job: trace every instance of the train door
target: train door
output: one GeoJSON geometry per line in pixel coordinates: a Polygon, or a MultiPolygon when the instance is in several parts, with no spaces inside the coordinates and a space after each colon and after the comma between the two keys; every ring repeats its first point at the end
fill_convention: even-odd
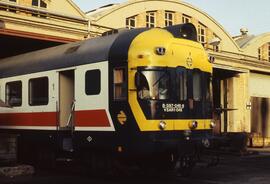
{"type": "Polygon", "coordinates": [[[63,71],[59,72],[59,128],[62,129],[73,129],[73,112],[75,107],[74,94],[74,70],[70,70],[66,71],[63,71]]]}

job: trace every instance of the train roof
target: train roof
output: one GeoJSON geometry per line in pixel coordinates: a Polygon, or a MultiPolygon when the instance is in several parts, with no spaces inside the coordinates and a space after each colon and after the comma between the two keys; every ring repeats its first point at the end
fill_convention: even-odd
{"type": "MultiPolygon", "coordinates": [[[[86,40],[62,45],[45,49],[7,58],[0,60],[0,78],[12,77],[15,76],[45,71],[54,70],[92,63],[104,61],[117,62],[127,61],[128,57],[128,51],[131,43],[136,36],[150,28],[138,28],[140,29],[126,30],[122,31],[116,34],[108,36],[104,36],[86,40]]],[[[184,38],[196,41],[197,37],[196,28],[191,24],[183,24],[165,28],[170,32],[176,37],[184,38]],[[186,34],[188,30],[190,33],[186,34]]]]}
{"type": "Polygon", "coordinates": [[[136,29],[131,31],[123,31],[113,35],[99,37],[82,41],[76,42],[71,43],[49,48],[27,53],[0,60],[0,78],[10,77],[14,76],[27,74],[64,68],[91,63],[100,62],[100,61],[117,60],[113,58],[118,56],[118,60],[127,60],[129,46],[134,38],[146,29],[136,29]],[[121,56],[111,52],[116,52],[117,49],[119,51],[116,53],[121,53],[121,56]]]}

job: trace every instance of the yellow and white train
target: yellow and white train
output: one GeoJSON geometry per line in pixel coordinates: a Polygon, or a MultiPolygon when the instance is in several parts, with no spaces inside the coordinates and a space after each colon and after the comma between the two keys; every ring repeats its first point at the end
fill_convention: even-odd
{"type": "Polygon", "coordinates": [[[116,34],[50,48],[13,57],[2,60],[0,66],[0,98],[13,108],[0,108],[0,131],[18,134],[18,144],[19,158],[23,160],[30,160],[36,158],[48,158],[49,153],[58,153],[62,151],[72,151],[74,156],[95,157],[95,163],[101,155],[110,155],[121,156],[125,158],[149,158],[157,159],[173,165],[180,160],[183,167],[187,167],[189,158],[204,144],[208,146],[214,124],[212,120],[212,108],[211,87],[212,67],[207,55],[201,44],[197,42],[197,35],[195,27],[191,23],[164,28],[155,28],[151,29],[143,28],[120,32],[116,34]]]}

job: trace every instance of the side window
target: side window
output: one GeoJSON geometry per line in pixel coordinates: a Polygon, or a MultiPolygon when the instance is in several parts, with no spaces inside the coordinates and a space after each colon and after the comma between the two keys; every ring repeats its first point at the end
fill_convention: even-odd
{"type": "Polygon", "coordinates": [[[101,74],[100,70],[96,69],[97,70],[90,70],[86,72],[85,77],[85,93],[88,95],[96,95],[100,94],[101,90],[101,74]]]}
{"type": "Polygon", "coordinates": [[[10,82],[6,83],[5,99],[7,104],[14,107],[17,107],[22,105],[22,82],[20,81],[13,81],[15,82],[10,82]]]}
{"type": "Polygon", "coordinates": [[[29,80],[29,104],[30,106],[34,106],[47,105],[49,101],[49,82],[47,77],[43,77],[39,78],[34,78],[29,80]]]}
{"type": "Polygon", "coordinates": [[[114,74],[113,82],[114,92],[114,100],[123,100],[127,99],[127,87],[126,82],[127,84],[126,76],[126,72],[125,68],[115,68],[113,72],[114,74]]]}

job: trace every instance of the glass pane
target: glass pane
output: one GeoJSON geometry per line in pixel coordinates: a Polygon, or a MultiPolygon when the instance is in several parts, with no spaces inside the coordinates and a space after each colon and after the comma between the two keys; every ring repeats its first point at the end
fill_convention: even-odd
{"type": "Polygon", "coordinates": [[[123,68],[117,68],[119,69],[114,69],[114,99],[117,100],[123,100],[127,98],[127,91],[126,84],[125,69],[123,68]]]}
{"type": "Polygon", "coordinates": [[[199,72],[194,72],[193,75],[193,99],[196,101],[200,101],[201,99],[201,76],[199,72]]]}
{"type": "Polygon", "coordinates": [[[42,0],[40,2],[40,7],[45,8],[47,8],[47,4],[42,0]]]}
{"type": "Polygon", "coordinates": [[[204,29],[201,29],[201,34],[204,35],[205,33],[204,29]]]}
{"type": "Polygon", "coordinates": [[[98,95],[100,93],[101,89],[101,77],[100,70],[89,70],[91,71],[87,71],[85,75],[85,93],[88,95],[98,95]]]}
{"type": "Polygon", "coordinates": [[[130,21],[130,25],[133,29],[135,26],[135,19],[131,19],[130,21]]]}
{"type": "Polygon", "coordinates": [[[154,23],[155,22],[155,18],[153,17],[151,17],[150,20],[151,23],[154,23]]]}
{"type": "Polygon", "coordinates": [[[32,0],[32,4],[33,6],[37,6],[38,7],[39,6],[39,2],[38,1],[40,0],[32,0]]]}
{"type": "Polygon", "coordinates": [[[124,73],[123,69],[115,69],[114,72],[114,82],[115,84],[119,83],[123,83],[124,79],[124,73]]]}
{"type": "Polygon", "coordinates": [[[43,78],[30,79],[29,82],[29,105],[34,106],[43,105],[47,105],[49,100],[49,90],[48,79],[47,77],[43,77],[43,78]]]}
{"type": "Polygon", "coordinates": [[[212,96],[212,82],[210,74],[208,75],[206,75],[206,100],[208,101],[212,101],[213,97],[212,96]]]}
{"type": "Polygon", "coordinates": [[[179,72],[179,93],[180,101],[183,101],[187,99],[187,73],[186,71],[183,71],[179,72]]]}
{"type": "Polygon", "coordinates": [[[129,19],[126,19],[126,27],[129,28],[129,19]]]}
{"type": "Polygon", "coordinates": [[[6,84],[6,103],[11,106],[21,106],[22,104],[22,83],[21,81],[17,81],[15,82],[10,82],[6,84]]]}
{"type": "Polygon", "coordinates": [[[138,94],[139,98],[144,99],[162,100],[169,99],[169,95],[170,85],[169,75],[165,72],[161,71],[143,71],[142,74],[140,83],[140,88],[138,94]]]}

